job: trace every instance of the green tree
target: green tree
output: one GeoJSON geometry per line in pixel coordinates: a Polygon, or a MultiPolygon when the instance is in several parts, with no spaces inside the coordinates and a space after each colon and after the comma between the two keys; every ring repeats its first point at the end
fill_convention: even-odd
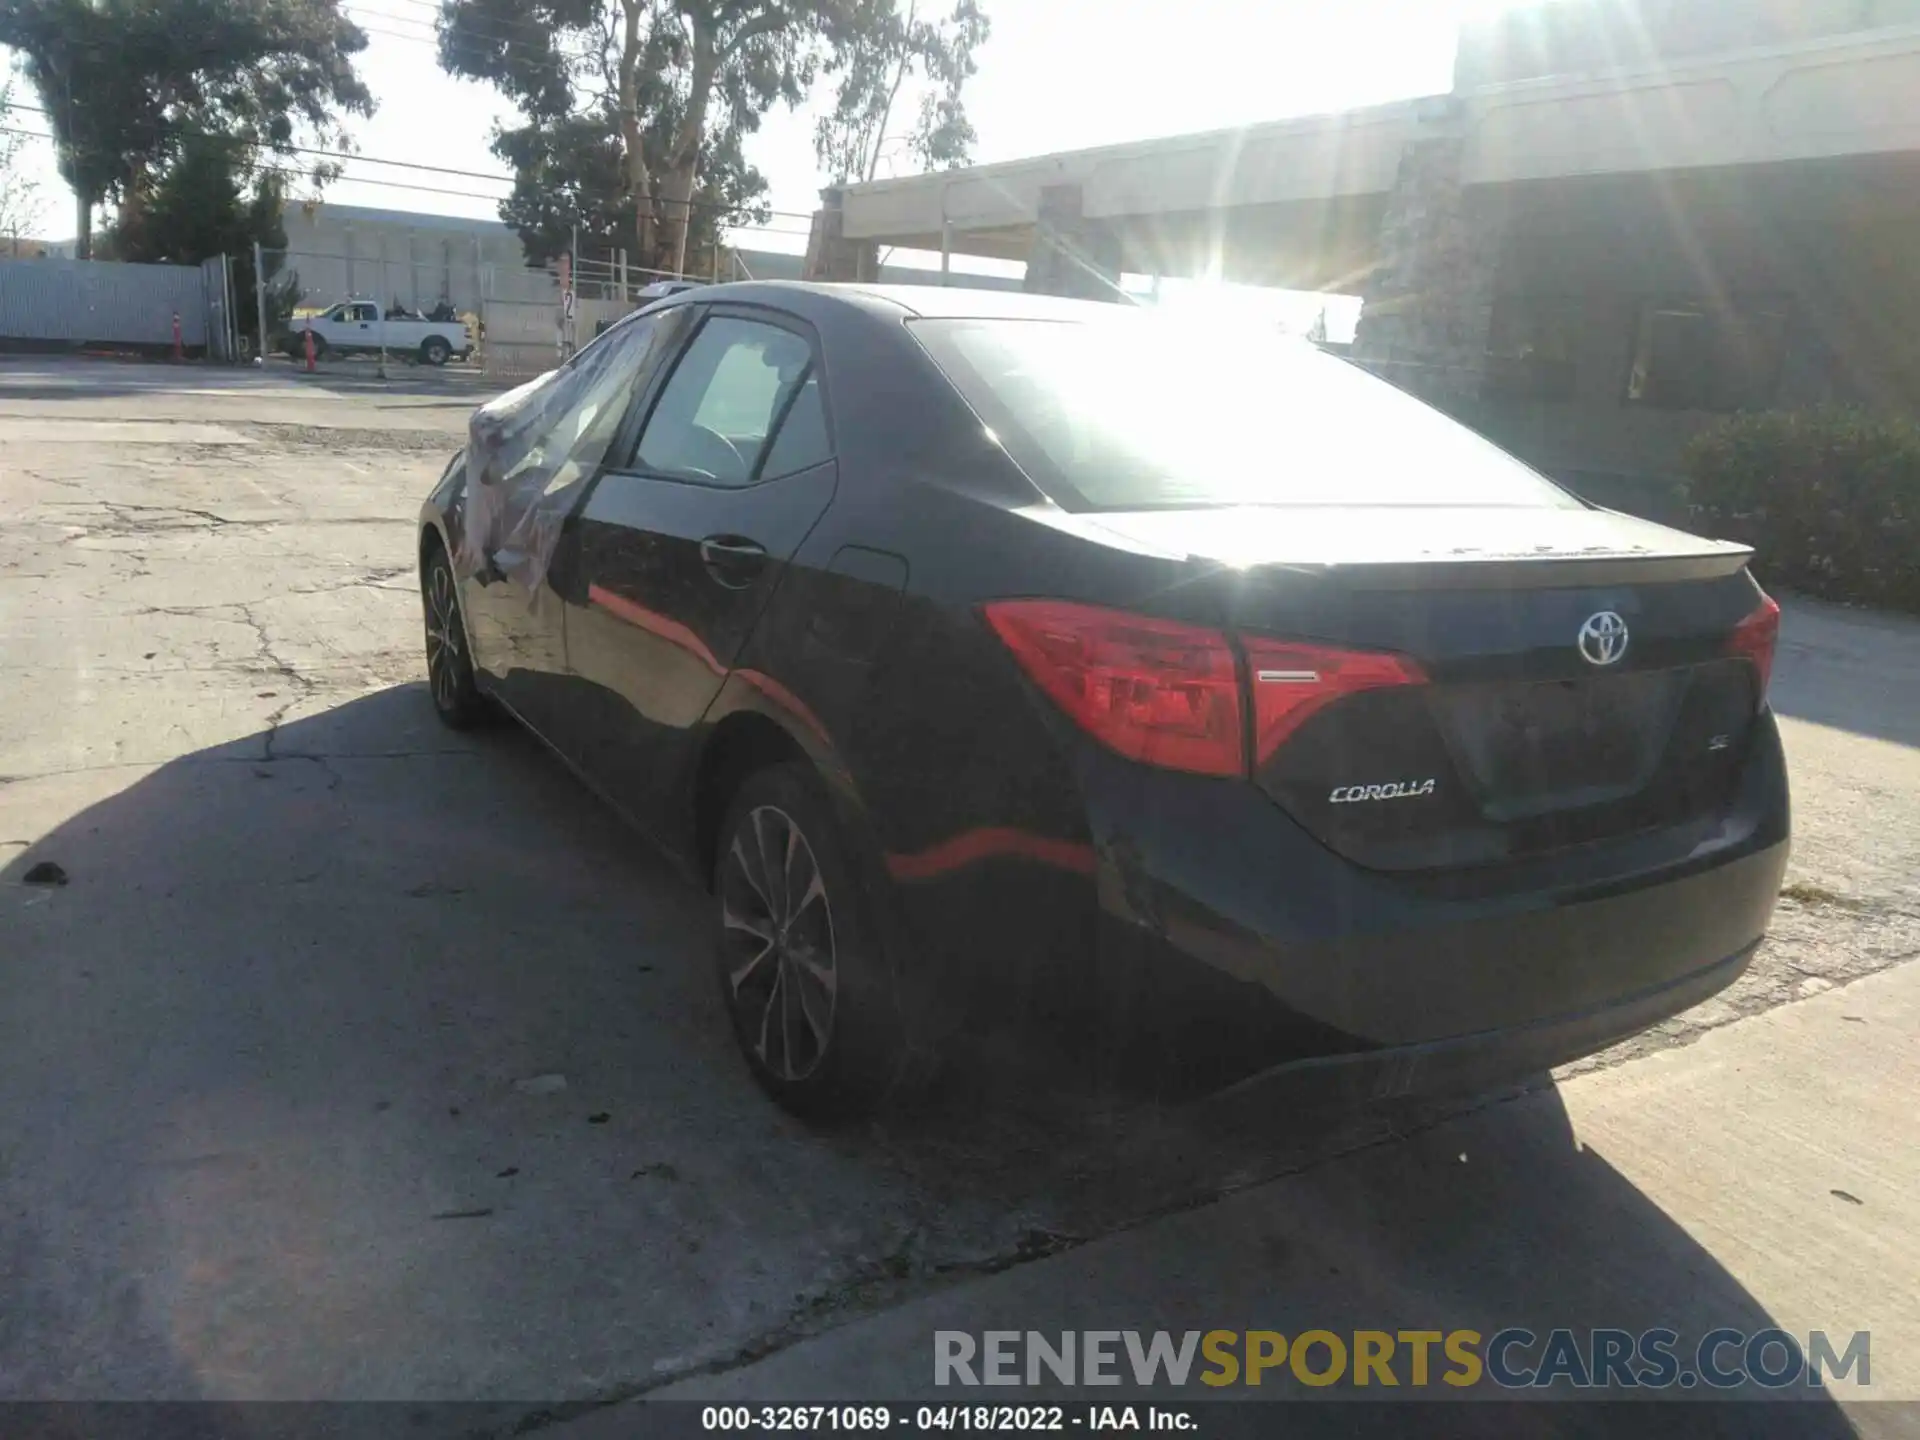
{"type": "MultiPolygon", "coordinates": [[[[570,248],[576,225],[583,252],[604,254],[625,248],[635,266],[656,264],[657,254],[637,251],[638,207],[623,178],[623,145],[615,120],[604,112],[581,114],[500,131],[492,148],[515,169],[516,184],[500,208],[501,219],[518,232],[529,264],[542,266],[570,248]]],[[[730,130],[708,137],[700,165],[686,252],[688,265],[701,271],[712,265],[723,224],[765,220],[765,178],[740,155],[740,135],[730,130]]],[[[672,122],[669,112],[656,114],[652,128],[656,145],[672,122]]]]}
{"type": "Polygon", "coordinates": [[[94,210],[116,200],[124,220],[136,224],[155,177],[178,155],[189,136],[212,133],[286,156],[302,132],[324,141],[337,138],[340,114],[371,114],[373,99],[354,71],[353,57],[366,47],[366,36],[343,12],[340,0],[0,0],[0,42],[20,51],[53,130],[61,173],[76,193],[76,254],[91,256],[94,210]]]}
{"type": "Polygon", "coordinates": [[[960,0],[945,17],[927,18],[917,0],[909,0],[903,13],[895,0],[862,0],[862,13],[831,66],[838,79],[834,109],[816,121],[815,148],[822,167],[838,182],[876,179],[882,159],[903,149],[910,162],[928,170],[964,166],[976,136],[964,108],[962,91],[977,70],[974,54],[990,35],[990,20],[974,0],[960,0]],[[909,130],[897,134],[892,130],[906,88],[918,89],[917,117],[909,130]]]}
{"type": "MultiPolygon", "coordinates": [[[[121,214],[104,235],[104,249],[112,258],[128,262],[196,265],[221,254],[233,258],[236,320],[241,336],[257,335],[258,308],[253,269],[253,245],[262,247],[271,297],[279,295],[284,285],[276,278],[287,238],[284,226],[285,181],[275,168],[254,163],[255,148],[230,137],[204,134],[185,136],[178,151],[157,178],[139,211],[121,214]]],[[[270,297],[270,327],[277,330],[286,320],[270,297]]]]}
{"type": "Polygon", "coordinates": [[[517,167],[522,183],[502,212],[511,224],[533,217],[530,256],[550,244],[548,208],[532,192],[541,185],[574,191],[584,234],[602,225],[630,230],[634,258],[660,268],[683,269],[694,225],[741,218],[723,207],[760,195],[764,184],[740,158],[742,143],[775,103],[800,104],[822,65],[835,66],[874,26],[889,23],[893,12],[872,0],[443,0],[440,27],[441,62],[450,73],[491,82],[519,108],[525,125],[499,134],[495,150],[517,167]]]}

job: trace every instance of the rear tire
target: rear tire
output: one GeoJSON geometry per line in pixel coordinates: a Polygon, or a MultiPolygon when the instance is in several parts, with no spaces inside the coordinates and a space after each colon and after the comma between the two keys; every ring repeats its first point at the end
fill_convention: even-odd
{"type": "Polygon", "coordinates": [[[718,834],[713,878],[716,978],[737,1042],[757,1082],[785,1109],[816,1122],[847,1119],[872,1111],[903,1090],[911,1052],[882,935],[843,828],[819,779],[805,762],[788,762],[750,773],[734,795],[718,834]]]}
{"type": "Polygon", "coordinates": [[[455,730],[467,730],[490,718],[491,708],[476,684],[470,649],[457,598],[457,583],[444,548],[435,540],[422,574],[422,594],[429,687],[436,715],[442,723],[455,730]]]}
{"type": "Polygon", "coordinates": [[[451,349],[446,339],[436,336],[431,336],[422,343],[419,352],[419,358],[424,363],[436,367],[445,366],[451,354],[451,349]]]}

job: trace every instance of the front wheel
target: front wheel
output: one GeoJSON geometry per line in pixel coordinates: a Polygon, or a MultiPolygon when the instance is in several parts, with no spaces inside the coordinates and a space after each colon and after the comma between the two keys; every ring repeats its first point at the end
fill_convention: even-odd
{"type": "Polygon", "coordinates": [[[469,729],[489,716],[486,698],[477,687],[469,644],[457,598],[455,579],[444,548],[436,543],[423,572],[422,587],[427,669],[432,699],[437,717],[452,729],[469,729]]]}
{"type": "Polygon", "coordinates": [[[794,761],[752,773],[741,785],[721,827],[713,880],[717,911],[716,966],[720,988],[738,1044],[757,1082],[783,1107],[815,1121],[845,1118],[873,1109],[900,1089],[910,1053],[884,946],[829,798],[810,767],[794,761]]]}

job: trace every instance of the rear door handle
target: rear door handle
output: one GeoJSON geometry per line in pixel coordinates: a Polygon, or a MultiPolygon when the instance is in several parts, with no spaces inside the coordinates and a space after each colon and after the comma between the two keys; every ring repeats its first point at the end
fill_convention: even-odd
{"type": "Polygon", "coordinates": [[[700,556],[709,573],[719,584],[732,589],[745,589],[752,585],[765,565],[768,557],[765,548],[752,540],[736,535],[715,535],[702,540],[699,545],[700,556]]]}

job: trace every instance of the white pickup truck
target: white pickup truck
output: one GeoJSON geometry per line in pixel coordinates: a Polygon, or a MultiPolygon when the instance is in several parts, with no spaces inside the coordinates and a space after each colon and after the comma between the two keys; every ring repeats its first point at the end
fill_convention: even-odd
{"type": "Polygon", "coordinates": [[[345,301],[319,315],[294,318],[284,347],[296,360],[305,358],[306,334],[311,332],[316,360],[333,351],[341,354],[370,353],[385,349],[390,355],[415,357],[424,364],[445,365],[450,358],[467,359],[475,348],[469,326],[459,320],[437,321],[410,315],[383,318],[379,306],[371,301],[345,301]]]}

